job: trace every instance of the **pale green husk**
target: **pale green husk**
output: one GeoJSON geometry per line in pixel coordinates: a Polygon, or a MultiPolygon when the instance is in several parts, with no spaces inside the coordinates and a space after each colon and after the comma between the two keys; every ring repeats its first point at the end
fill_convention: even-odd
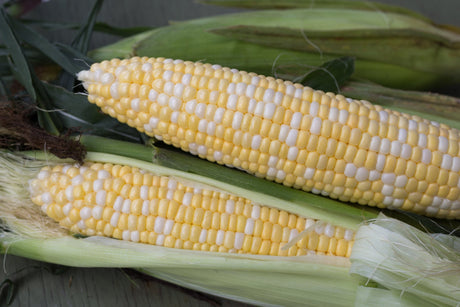
{"type": "MultiPolygon", "coordinates": [[[[377,302],[395,306],[429,306],[433,297],[443,305],[450,305],[459,293],[459,278],[454,275],[431,274],[427,290],[425,280],[417,282],[416,290],[424,289],[424,294],[408,290],[406,285],[401,289],[399,282],[388,282],[387,276],[392,276],[385,267],[381,267],[383,251],[388,248],[383,243],[398,237],[405,244],[411,237],[415,238],[413,250],[423,250],[423,246],[435,251],[435,257],[425,253],[418,253],[412,256],[435,269],[440,262],[445,263],[444,270],[458,270],[458,252],[450,248],[458,243],[457,238],[446,236],[433,237],[418,231],[407,225],[382,216],[370,224],[356,225],[358,236],[351,260],[339,257],[312,255],[297,257],[280,257],[245,255],[179,250],[100,237],[76,238],[50,220],[28,199],[27,181],[44,165],[62,162],[49,154],[35,153],[22,156],[0,151],[0,215],[3,225],[0,235],[0,252],[58,264],[79,267],[129,267],[159,278],[193,289],[252,304],[266,306],[377,306],[377,302]],[[378,254],[370,252],[366,244],[379,247],[378,254]],[[389,229],[381,226],[382,222],[391,223],[389,229]],[[372,232],[382,227],[385,231],[372,232]]],[[[126,157],[90,152],[87,159],[104,162],[121,162],[136,166],[144,166],[147,170],[162,174],[185,177],[189,180],[196,180],[199,185],[212,183],[203,183],[198,176],[126,157]]],[[[405,265],[400,258],[389,257],[390,267],[397,268],[405,265]]],[[[289,207],[293,212],[301,214],[310,211],[294,204],[289,207]]],[[[409,272],[404,278],[411,280],[420,278],[416,272],[409,272]]],[[[219,189],[228,190],[228,184],[216,184],[219,189]]],[[[278,207],[284,207],[285,202],[279,202],[278,207]]],[[[238,194],[241,190],[237,188],[232,191],[238,194]]],[[[250,197],[257,197],[256,192],[250,197]]]]}

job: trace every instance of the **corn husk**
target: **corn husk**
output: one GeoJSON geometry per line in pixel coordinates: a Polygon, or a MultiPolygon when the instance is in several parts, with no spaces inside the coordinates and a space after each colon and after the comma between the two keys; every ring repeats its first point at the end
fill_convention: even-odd
{"type": "Polygon", "coordinates": [[[422,18],[401,12],[392,12],[379,9],[371,10],[344,8],[313,8],[305,9],[261,10],[197,19],[165,26],[93,51],[90,55],[97,61],[117,57],[125,57],[134,55],[176,58],[195,61],[204,61],[268,75],[279,75],[297,77],[304,74],[309,68],[316,67],[337,56],[348,55],[356,57],[354,78],[370,80],[386,86],[411,89],[434,88],[438,85],[458,81],[459,75],[459,49],[460,35],[443,27],[436,26],[422,18]]]}

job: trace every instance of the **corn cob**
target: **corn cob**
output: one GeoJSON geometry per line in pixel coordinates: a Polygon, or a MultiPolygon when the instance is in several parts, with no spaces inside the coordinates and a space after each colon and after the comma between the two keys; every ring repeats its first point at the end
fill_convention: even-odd
{"type": "Polygon", "coordinates": [[[375,106],[366,101],[353,100],[340,95],[318,91],[291,82],[213,65],[161,58],[134,57],[130,59],[105,61],[93,65],[89,71],[82,71],[77,75],[89,93],[88,100],[98,105],[105,113],[151,136],[211,161],[239,168],[253,174],[290,186],[344,201],[394,209],[401,209],[440,218],[458,219],[460,215],[460,180],[459,131],[443,124],[375,106]]]}
{"type": "Polygon", "coordinates": [[[41,207],[46,214],[73,232],[90,236],[97,235],[173,248],[180,248],[197,250],[283,256],[296,256],[315,253],[349,257],[353,243],[354,231],[298,216],[285,211],[257,204],[247,199],[223,192],[206,188],[202,189],[193,184],[166,176],[159,176],[133,167],[103,163],[86,163],[82,166],[75,166],[68,164],[44,167],[30,183],[31,200],[41,207]],[[307,233],[290,247],[285,245],[296,239],[301,232],[307,233]]]}

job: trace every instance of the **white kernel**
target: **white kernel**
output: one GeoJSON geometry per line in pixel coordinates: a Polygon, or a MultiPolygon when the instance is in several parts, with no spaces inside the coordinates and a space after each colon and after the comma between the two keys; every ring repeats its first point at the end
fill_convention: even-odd
{"type": "Polygon", "coordinates": [[[286,144],[289,146],[294,146],[296,144],[298,135],[298,130],[296,129],[290,129],[288,134],[286,138],[286,144]]]}
{"type": "Polygon", "coordinates": [[[110,87],[110,94],[113,99],[118,100],[120,97],[118,91],[118,87],[119,83],[118,82],[114,82],[110,87]]]}
{"type": "Polygon", "coordinates": [[[158,234],[164,233],[163,232],[165,226],[165,222],[166,222],[165,218],[158,216],[155,218],[154,227],[154,232],[158,234]]]}
{"type": "Polygon", "coordinates": [[[319,111],[319,103],[315,101],[313,101],[310,105],[309,111],[309,115],[313,117],[317,116],[319,111]]]}
{"type": "Polygon", "coordinates": [[[432,153],[428,148],[427,150],[426,148],[422,150],[422,153],[421,162],[425,164],[431,164],[432,154],[432,153]]]}
{"type": "Polygon", "coordinates": [[[174,224],[174,220],[168,219],[165,222],[164,228],[164,232],[162,232],[166,235],[167,235],[171,234],[174,224]]]}
{"type": "Polygon", "coordinates": [[[252,209],[251,216],[251,218],[255,219],[259,219],[260,217],[260,211],[261,209],[259,205],[254,205],[252,209]]]}
{"type": "Polygon", "coordinates": [[[156,129],[158,125],[159,121],[159,119],[154,117],[150,117],[149,122],[149,124],[148,124],[151,129],[156,129]]]}
{"type": "Polygon", "coordinates": [[[261,144],[262,138],[260,135],[257,135],[253,136],[251,143],[251,148],[255,150],[258,150],[259,149],[261,144]]]}
{"type": "Polygon", "coordinates": [[[387,112],[383,110],[382,109],[379,113],[379,117],[381,122],[383,123],[387,123],[389,118],[389,116],[388,112],[387,112]]]}
{"type": "Polygon", "coordinates": [[[321,131],[322,119],[319,117],[314,117],[311,124],[310,131],[311,133],[316,135],[320,135],[321,131]]]}
{"type": "Polygon", "coordinates": [[[201,119],[198,124],[198,131],[204,133],[205,133],[207,129],[208,121],[204,119],[201,119]]]}
{"type": "Polygon", "coordinates": [[[404,199],[393,199],[393,201],[391,205],[391,208],[398,208],[402,207],[402,206],[404,203],[404,199]]]}
{"type": "Polygon", "coordinates": [[[342,108],[339,112],[339,115],[338,122],[345,125],[346,124],[348,120],[349,112],[347,110],[343,109],[342,108]]]}
{"type": "Polygon", "coordinates": [[[220,246],[221,245],[222,245],[224,241],[225,231],[221,230],[218,230],[216,236],[216,244],[220,246]]]}
{"type": "Polygon", "coordinates": [[[290,147],[288,150],[287,159],[292,161],[296,160],[297,156],[298,156],[299,150],[298,148],[294,146],[295,147],[290,147]]]}
{"type": "Polygon", "coordinates": [[[285,89],[286,95],[293,96],[295,92],[295,88],[296,89],[292,84],[287,84],[286,87],[286,91],[285,89]]]}
{"type": "Polygon", "coordinates": [[[394,173],[384,173],[381,175],[381,179],[384,184],[390,184],[390,185],[394,183],[396,179],[396,177],[394,173]]]}
{"type": "Polygon", "coordinates": [[[254,114],[258,103],[257,102],[256,100],[252,98],[252,99],[249,100],[248,109],[248,113],[252,113],[254,114]]]}
{"type": "Polygon", "coordinates": [[[451,206],[451,210],[459,210],[460,208],[460,201],[454,201],[451,206]]]}
{"type": "Polygon", "coordinates": [[[273,167],[269,167],[269,170],[268,168],[266,176],[270,178],[270,180],[274,179],[274,177],[275,177],[278,170],[277,169],[273,167]]]}
{"type": "Polygon", "coordinates": [[[149,92],[148,97],[149,100],[153,102],[157,102],[156,101],[158,97],[158,92],[153,89],[152,88],[149,92]]]}
{"type": "Polygon", "coordinates": [[[265,103],[263,102],[258,102],[256,105],[254,112],[255,115],[260,116],[262,117],[264,113],[265,103]]]}
{"type": "Polygon", "coordinates": [[[99,205],[105,205],[106,201],[106,197],[107,193],[105,190],[99,190],[96,194],[96,204],[99,205]]]}
{"type": "Polygon", "coordinates": [[[286,176],[286,172],[282,170],[278,170],[276,174],[276,178],[280,180],[284,180],[286,176]]]}
{"type": "Polygon", "coordinates": [[[199,145],[197,149],[197,153],[200,155],[204,155],[203,156],[207,155],[207,147],[203,145],[199,145]]]}
{"type": "Polygon", "coordinates": [[[256,86],[252,84],[251,84],[246,87],[246,96],[249,98],[253,98],[256,88],[256,86]]]}
{"type": "Polygon", "coordinates": [[[274,90],[269,88],[270,89],[266,89],[263,96],[263,101],[266,103],[272,103],[274,99],[275,92],[274,90]]]}
{"type": "Polygon", "coordinates": [[[101,78],[101,83],[106,85],[111,83],[114,82],[115,78],[115,76],[113,74],[109,73],[104,73],[101,78]]]}
{"type": "Polygon", "coordinates": [[[68,202],[70,203],[68,203],[65,205],[64,205],[62,209],[65,216],[68,216],[71,210],[72,208],[73,210],[73,206],[72,203],[68,202]]]}
{"type": "Polygon", "coordinates": [[[200,235],[199,238],[199,243],[205,243],[207,238],[207,230],[205,229],[201,229],[200,235]]]}
{"type": "Polygon", "coordinates": [[[174,90],[175,84],[173,82],[169,81],[164,84],[164,86],[163,91],[166,95],[171,96],[174,94],[174,90]]]}
{"type": "Polygon", "coordinates": [[[196,104],[197,106],[197,101],[194,99],[189,101],[185,104],[185,109],[187,113],[192,114],[195,112],[196,104]]]}
{"type": "Polygon", "coordinates": [[[244,234],[240,232],[236,232],[235,235],[234,244],[234,248],[237,250],[241,249],[243,245],[244,239],[244,234]]]}
{"type": "Polygon", "coordinates": [[[248,218],[246,221],[244,232],[247,235],[252,235],[254,231],[255,222],[253,218],[248,218]]]}
{"type": "Polygon", "coordinates": [[[72,178],[72,185],[78,185],[83,183],[84,179],[84,177],[80,174],[72,178]]]}
{"type": "Polygon", "coordinates": [[[182,103],[181,100],[174,96],[169,98],[169,106],[171,109],[176,111],[180,109],[182,103]]]}
{"type": "Polygon", "coordinates": [[[113,227],[117,227],[118,225],[118,221],[120,216],[120,212],[117,211],[113,213],[110,220],[110,225],[113,227]]]}
{"type": "Polygon", "coordinates": [[[91,214],[93,218],[97,220],[101,220],[102,218],[104,206],[94,206],[91,211],[91,214]]]}
{"type": "Polygon", "coordinates": [[[48,192],[44,192],[41,196],[41,201],[45,204],[47,205],[51,203],[53,199],[52,198],[51,194],[48,192]]]}
{"type": "Polygon", "coordinates": [[[135,98],[131,100],[131,107],[133,111],[138,112],[139,112],[140,108],[139,109],[140,104],[140,100],[139,98],[135,98]]]}
{"type": "Polygon", "coordinates": [[[215,112],[214,117],[213,119],[216,124],[220,124],[222,121],[225,111],[225,109],[223,108],[217,108],[215,112]]]}
{"type": "Polygon", "coordinates": [[[162,246],[164,245],[165,236],[163,234],[159,234],[157,237],[155,244],[155,245],[162,246]]]}
{"type": "Polygon", "coordinates": [[[285,124],[281,125],[279,133],[278,138],[279,141],[284,142],[288,136],[288,135],[290,131],[290,127],[287,125],[283,125],[285,124]]]}
{"type": "Polygon", "coordinates": [[[443,198],[442,198],[438,196],[434,196],[432,201],[431,205],[435,207],[439,207],[442,203],[443,202],[443,198]]]}
{"type": "Polygon", "coordinates": [[[305,222],[305,226],[304,229],[306,230],[308,229],[309,231],[314,230],[314,229],[316,225],[316,221],[313,219],[307,218],[305,222]]]}
{"type": "Polygon", "coordinates": [[[91,209],[90,208],[85,206],[86,207],[83,207],[80,211],[80,216],[82,220],[85,220],[91,217],[92,215],[91,209]]]}
{"type": "Polygon", "coordinates": [[[344,235],[344,239],[348,241],[349,241],[353,240],[354,236],[354,231],[350,230],[351,229],[346,229],[344,235]]]}
{"type": "Polygon", "coordinates": [[[401,155],[400,153],[401,158],[405,159],[409,159],[411,157],[412,153],[412,147],[408,144],[402,144],[401,155]]]}
{"type": "Polygon", "coordinates": [[[381,174],[380,172],[375,170],[371,170],[369,173],[369,180],[372,181],[378,180],[380,178],[381,174]]]}
{"type": "Polygon", "coordinates": [[[65,194],[66,198],[70,201],[73,201],[74,199],[73,191],[74,187],[73,185],[69,185],[65,190],[65,194]]]}
{"type": "Polygon", "coordinates": [[[129,199],[125,199],[123,202],[122,208],[121,212],[126,214],[130,213],[131,205],[131,200],[129,199]]]}
{"type": "Polygon", "coordinates": [[[260,77],[256,76],[253,76],[251,80],[251,84],[255,85],[256,86],[258,85],[260,81],[260,77]]]}
{"type": "Polygon", "coordinates": [[[193,76],[189,73],[187,73],[183,75],[181,81],[181,83],[185,85],[189,85],[192,77],[193,76]]]}
{"type": "Polygon", "coordinates": [[[121,72],[122,72],[126,70],[128,68],[125,65],[122,65],[118,66],[115,70],[115,72],[114,72],[117,77],[121,72]]]}
{"type": "Polygon", "coordinates": [[[130,236],[130,240],[133,242],[139,242],[140,238],[139,231],[135,230],[136,231],[131,231],[130,236]]]}
{"type": "Polygon", "coordinates": [[[117,211],[121,211],[122,209],[124,198],[121,196],[117,196],[113,205],[113,209],[117,211]]]}
{"type": "Polygon", "coordinates": [[[263,117],[268,119],[272,119],[275,112],[276,106],[274,103],[266,103],[264,107],[263,116],[263,117]]]}
{"type": "Polygon", "coordinates": [[[241,126],[244,115],[240,112],[239,111],[235,112],[233,117],[232,124],[232,128],[236,130],[239,130],[241,126]]]}
{"type": "Polygon", "coordinates": [[[368,179],[369,175],[369,170],[365,167],[362,167],[358,168],[356,173],[355,178],[358,181],[363,181],[368,179]]]}
{"type": "Polygon", "coordinates": [[[184,194],[182,201],[183,205],[188,206],[191,204],[191,199],[192,201],[193,194],[189,192],[188,192],[184,194]]]}
{"type": "Polygon", "coordinates": [[[235,91],[236,95],[241,96],[245,94],[246,88],[247,87],[246,83],[242,82],[241,82],[237,84],[236,83],[236,87],[235,91]]]}
{"type": "Polygon", "coordinates": [[[183,93],[184,88],[185,88],[184,84],[180,83],[176,84],[175,83],[174,88],[173,95],[178,98],[181,98],[183,93]]]}
{"type": "Polygon", "coordinates": [[[167,81],[171,80],[173,73],[173,71],[169,70],[165,70],[163,73],[163,78],[166,82],[167,81]]]}
{"type": "Polygon", "coordinates": [[[418,146],[425,148],[427,145],[427,136],[425,134],[421,133],[419,135],[418,142],[418,146]]]}
{"type": "Polygon", "coordinates": [[[406,175],[400,175],[395,178],[394,185],[396,187],[402,188],[403,187],[407,184],[408,178],[406,175]]]}
{"type": "Polygon", "coordinates": [[[378,136],[373,136],[371,139],[370,145],[369,148],[370,151],[378,152],[380,148],[381,138],[378,136]]]}
{"type": "Polygon", "coordinates": [[[335,227],[332,225],[328,223],[325,227],[324,230],[324,234],[329,237],[334,237],[335,233],[335,227]]]}
{"type": "Polygon", "coordinates": [[[295,129],[299,129],[302,120],[303,114],[300,112],[295,112],[292,116],[290,123],[291,128],[295,129]]]}
{"type": "Polygon", "coordinates": [[[349,177],[353,177],[355,176],[357,171],[357,167],[352,163],[347,163],[345,167],[344,174],[345,176],[349,177]]]}
{"type": "Polygon", "coordinates": [[[196,106],[195,110],[195,114],[200,118],[204,118],[206,111],[206,104],[204,103],[198,103],[196,106]]]}
{"type": "Polygon", "coordinates": [[[82,229],[82,230],[87,228],[85,222],[83,220],[79,220],[81,221],[77,222],[76,226],[81,229],[82,229]]]}
{"type": "Polygon", "coordinates": [[[180,113],[179,111],[175,111],[171,113],[171,117],[170,119],[172,123],[178,123],[178,120],[180,113]]]}
{"type": "Polygon", "coordinates": [[[150,202],[149,200],[144,200],[142,206],[142,215],[147,216],[148,216],[150,212],[149,208],[150,202]]]}
{"type": "Polygon", "coordinates": [[[294,98],[300,98],[302,97],[303,89],[301,88],[296,88],[294,95],[294,98]]]}
{"type": "Polygon", "coordinates": [[[96,192],[102,189],[103,189],[104,181],[103,179],[98,179],[93,182],[93,190],[96,192]]]}
{"type": "Polygon", "coordinates": [[[222,161],[223,157],[223,153],[220,151],[215,151],[213,155],[214,159],[219,162],[222,161]]]}
{"type": "Polygon", "coordinates": [[[377,162],[376,165],[375,170],[380,172],[383,171],[386,161],[386,156],[382,154],[378,154],[377,158],[377,162]]]}
{"type": "Polygon", "coordinates": [[[384,184],[382,188],[382,189],[381,193],[386,196],[390,196],[392,195],[394,190],[394,186],[392,185],[384,184]]]}
{"type": "Polygon", "coordinates": [[[439,136],[438,148],[440,152],[446,153],[448,149],[449,143],[449,142],[447,138],[443,136],[439,136]]]}
{"type": "Polygon", "coordinates": [[[451,201],[448,199],[443,199],[443,200],[440,206],[440,209],[450,209],[452,205],[452,201],[451,201]]]}
{"type": "Polygon", "coordinates": [[[391,144],[390,154],[394,156],[399,157],[401,153],[402,149],[402,144],[398,141],[392,141],[391,144]]]}
{"type": "Polygon", "coordinates": [[[271,167],[276,167],[276,165],[279,159],[279,157],[275,156],[270,156],[268,161],[267,165],[271,167]]]}
{"type": "Polygon", "coordinates": [[[453,160],[451,155],[447,154],[444,154],[442,157],[441,168],[448,170],[450,170],[451,169],[453,160]]]}
{"type": "Polygon", "coordinates": [[[50,175],[49,171],[43,170],[39,172],[37,176],[37,177],[39,180],[43,180],[47,179],[50,175]]]}
{"type": "Polygon", "coordinates": [[[281,105],[283,98],[284,98],[284,94],[282,92],[276,91],[278,92],[275,92],[274,100],[273,102],[277,105],[281,105]]]}
{"type": "Polygon", "coordinates": [[[234,94],[236,90],[236,84],[234,83],[229,83],[228,87],[227,88],[227,93],[230,94],[234,94]]]}
{"type": "Polygon", "coordinates": [[[66,165],[64,165],[61,171],[63,174],[66,174],[69,169],[72,168],[72,165],[68,164],[66,165]]]}
{"type": "Polygon", "coordinates": [[[229,198],[226,202],[225,212],[229,214],[233,214],[234,212],[235,206],[235,204],[234,200],[230,199],[229,198]]]}
{"type": "Polygon", "coordinates": [[[408,130],[418,130],[418,124],[415,120],[409,119],[408,122],[408,130]]]}
{"type": "Polygon", "coordinates": [[[335,107],[331,107],[329,110],[328,120],[329,118],[329,120],[334,122],[338,121],[339,115],[339,109],[335,107]]]}
{"type": "Polygon", "coordinates": [[[111,175],[108,171],[104,170],[98,170],[97,177],[99,179],[107,179],[111,177],[111,175]]]}
{"type": "Polygon", "coordinates": [[[381,141],[379,152],[382,154],[388,154],[390,151],[391,147],[391,143],[389,139],[385,138],[384,137],[381,141]]]}
{"type": "Polygon", "coordinates": [[[211,136],[213,136],[215,133],[216,128],[216,124],[213,122],[209,122],[207,125],[206,129],[206,133],[211,136]]]}
{"type": "Polygon", "coordinates": [[[320,235],[324,233],[325,229],[325,226],[327,226],[323,223],[316,223],[316,225],[314,227],[314,231],[318,234],[320,235]]]}
{"type": "Polygon", "coordinates": [[[399,129],[398,134],[398,141],[402,143],[405,143],[407,139],[408,133],[409,132],[405,129],[399,129]]]}
{"type": "Polygon", "coordinates": [[[230,94],[227,101],[227,108],[231,110],[236,110],[238,100],[238,96],[235,94],[230,94]]]}
{"type": "Polygon", "coordinates": [[[308,180],[312,179],[315,173],[315,169],[313,168],[307,168],[304,173],[303,177],[308,180]]]}
{"type": "Polygon", "coordinates": [[[141,67],[141,70],[145,72],[148,72],[152,70],[153,68],[152,64],[147,62],[148,63],[144,63],[141,67]]]}
{"type": "Polygon", "coordinates": [[[452,171],[457,172],[459,172],[460,170],[460,158],[458,157],[454,157],[452,163],[452,168],[451,166],[452,171]]]}
{"type": "Polygon", "coordinates": [[[160,93],[158,96],[157,101],[159,105],[164,106],[168,105],[169,100],[169,96],[163,93],[160,93]]]}

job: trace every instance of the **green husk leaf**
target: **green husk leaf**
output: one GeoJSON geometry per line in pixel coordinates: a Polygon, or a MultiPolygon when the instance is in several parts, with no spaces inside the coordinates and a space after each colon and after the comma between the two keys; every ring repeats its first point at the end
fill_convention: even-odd
{"type": "Polygon", "coordinates": [[[79,51],[86,54],[89,48],[89,45],[96,19],[104,1],[105,0],[96,0],[91,10],[85,23],[81,28],[74,39],[71,45],[79,51]]]}
{"type": "Polygon", "coordinates": [[[459,246],[460,238],[451,236],[450,239],[457,242],[451,246],[445,244],[445,238],[439,241],[434,237],[399,221],[380,216],[375,221],[360,228],[355,237],[355,242],[350,260],[352,264],[350,271],[353,274],[358,274],[387,288],[399,291],[402,298],[407,294],[415,296],[423,300],[428,304],[439,306],[455,306],[460,300],[460,250],[452,248],[452,246],[459,246]]]}
{"type": "Polygon", "coordinates": [[[301,78],[295,81],[312,88],[326,92],[341,92],[341,86],[350,78],[354,71],[354,58],[350,57],[343,57],[325,63],[320,67],[308,72],[301,78]]]}
{"type": "Polygon", "coordinates": [[[237,7],[253,9],[289,9],[300,8],[319,9],[323,8],[330,9],[347,9],[371,11],[376,11],[382,13],[388,12],[401,14],[428,21],[429,19],[422,15],[416,12],[399,6],[395,6],[382,3],[357,0],[323,0],[319,1],[313,0],[199,0],[199,2],[204,4],[224,6],[237,7]]]}

